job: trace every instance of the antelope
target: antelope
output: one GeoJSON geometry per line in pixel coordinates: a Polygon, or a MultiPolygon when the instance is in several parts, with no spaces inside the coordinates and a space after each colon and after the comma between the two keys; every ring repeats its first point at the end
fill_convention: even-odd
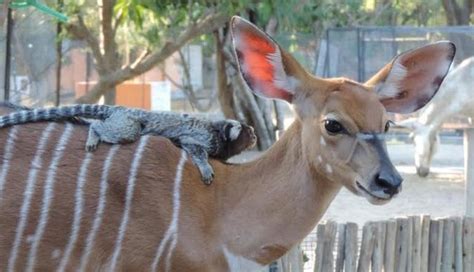
{"type": "Polygon", "coordinates": [[[211,159],[216,181],[210,186],[201,184],[199,171],[192,165],[186,153],[164,138],[143,136],[136,144],[103,146],[93,153],[84,152],[83,147],[87,134],[87,128],[66,123],[40,123],[17,126],[0,131],[0,140],[3,144],[0,174],[0,271],[65,271],[254,271],[280,257],[311,232],[342,186],[374,204],[385,204],[400,191],[402,179],[388,157],[383,135],[388,128],[387,112],[410,113],[425,105],[437,91],[454,56],[455,48],[451,42],[439,42],[398,55],[367,82],[359,83],[343,78],[326,79],[314,77],[264,32],[240,17],[233,17],[231,24],[235,52],[242,76],[254,93],[267,98],[284,100],[292,104],[296,113],[295,121],[275,144],[259,158],[249,163],[227,164],[211,159]]]}
{"type": "Polygon", "coordinates": [[[474,117],[474,98],[471,94],[472,88],[472,79],[474,79],[474,56],[464,60],[447,75],[437,94],[422,111],[417,119],[408,119],[398,123],[413,130],[410,135],[413,140],[415,147],[415,152],[414,157],[417,174],[422,177],[426,177],[429,174],[431,162],[439,144],[438,132],[444,122],[449,118],[457,114],[460,114],[470,118],[474,117]]]}

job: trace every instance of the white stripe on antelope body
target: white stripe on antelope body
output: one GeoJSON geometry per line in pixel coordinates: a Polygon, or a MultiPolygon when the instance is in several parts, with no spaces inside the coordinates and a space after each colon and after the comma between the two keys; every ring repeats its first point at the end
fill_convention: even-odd
{"type": "Polygon", "coordinates": [[[49,123],[46,127],[41,135],[39,139],[39,143],[35,154],[30,166],[28,176],[23,194],[23,199],[18,221],[15,233],[14,243],[12,247],[9,255],[8,266],[8,271],[10,272],[15,270],[15,265],[17,258],[18,251],[23,235],[28,218],[32,198],[37,178],[38,171],[42,168],[43,162],[42,158],[44,153],[47,142],[50,136],[51,132],[54,127],[55,123],[49,123]]]}
{"type": "Polygon", "coordinates": [[[9,132],[7,141],[5,145],[5,150],[3,156],[2,164],[0,170],[0,201],[2,200],[3,188],[10,166],[10,161],[13,154],[12,154],[15,142],[17,135],[18,128],[16,127],[12,127],[9,132]]]}
{"type": "Polygon", "coordinates": [[[98,198],[98,202],[97,207],[91,229],[88,235],[87,235],[85,248],[82,254],[80,264],[80,271],[84,271],[86,267],[96,239],[97,233],[102,223],[104,211],[106,203],[106,195],[108,187],[108,178],[113,158],[114,158],[117,151],[120,146],[116,145],[109,149],[101,174],[102,173],[100,181],[100,192],[98,198]]]}
{"type": "Polygon", "coordinates": [[[53,156],[50,164],[48,170],[46,179],[44,185],[43,197],[39,220],[34,235],[31,247],[29,253],[27,266],[26,271],[33,271],[35,264],[37,256],[38,249],[41,241],[43,237],[49,218],[50,207],[54,197],[54,188],[56,181],[57,169],[61,159],[64,153],[65,148],[71,136],[73,129],[73,125],[67,124],[65,127],[58,144],[53,151],[53,156]]]}
{"type": "MultiPolygon", "coordinates": [[[[0,269],[5,271],[12,247],[18,243],[15,269],[25,270],[25,263],[33,263],[35,270],[55,270],[63,267],[67,270],[108,270],[112,267],[119,271],[243,271],[264,265],[278,258],[300,241],[312,230],[342,186],[376,204],[386,203],[398,192],[402,179],[388,158],[383,137],[375,137],[386,132],[387,112],[409,113],[421,107],[435,94],[454,55],[454,46],[448,42],[436,43],[399,55],[368,82],[359,83],[346,79],[322,79],[310,75],[284,50],[265,34],[243,19],[236,17],[231,22],[236,53],[243,78],[254,92],[265,97],[283,99],[293,104],[298,117],[281,138],[256,161],[239,165],[225,164],[211,159],[216,181],[210,186],[202,185],[198,171],[170,141],[160,137],[151,137],[138,143],[120,146],[103,145],[94,153],[85,172],[83,144],[87,136],[86,127],[76,127],[56,169],[54,186],[50,187],[53,197],[48,208],[48,219],[37,245],[36,260],[29,259],[29,236],[34,234],[41,217],[41,205],[48,175],[47,167],[39,168],[28,216],[19,243],[14,241],[24,195],[29,170],[45,124],[22,125],[13,148],[9,171],[18,175],[8,175],[4,183],[4,199],[0,204],[0,269]],[[76,195],[79,183],[83,183],[82,191],[76,195]]],[[[54,149],[65,127],[58,124],[48,141],[48,147],[42,156],[44,166],[51,165],[56,155],[54,149]]],[[[0,130],[0,141],[7,142],[8,130],[0,130]]],[[[6,146],[0,155],[5,157],[6,146]]]]}

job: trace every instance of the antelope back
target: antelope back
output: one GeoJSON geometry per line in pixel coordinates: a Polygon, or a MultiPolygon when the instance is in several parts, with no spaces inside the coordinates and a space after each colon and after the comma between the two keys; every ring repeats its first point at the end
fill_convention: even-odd
{"type": "MultiPolygon", "coordinates": [[[[177,245],[177,225],[179,206],[174,197],[194,204],[180,215],[179,220],[188,226],[203,227],[186,215],[200,211],[201,219],[209,223],[213,220],[205,218],[213,211],[209,195],[215,193],[201,183],[197,169],[187,161],[186,154],[174,146],[166,139],[158,137],[142,137],[138,142],[127,145],[103,145],[94,153],[83,152],[88,127],[57,123],[37,123],[18,126],[0,130],[0,157],[3,161],[0,165],[0,271],[29,271],[78,270],[89,271],[99,269],[113,271],[130,270],[135,271],[164,270],[166,265],[177,262],[173,267],[180,268],[180,262],[170,258],[171,254],[164,254],[162,248],[166,246],[167,252],[172,252],[177,245]]],[[[190,228],[179,232],[180,238],[206,244],[203,240],[212,240],[205,231],[197,238],[193,236],[190,228]]],[[[181,264],[183,269],[189,269],[190,262],[181,264]]],[[[181,252],[177,250],[172,258],[180,256],[181,252]]]]}

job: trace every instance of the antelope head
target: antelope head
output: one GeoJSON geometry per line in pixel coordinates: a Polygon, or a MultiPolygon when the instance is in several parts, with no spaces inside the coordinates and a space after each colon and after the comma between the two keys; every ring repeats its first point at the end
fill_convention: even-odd
{"type": "Polygon", "coordinates": [[[342,185],[354,193],[364,197],[373,204],[384,204],[401,190],[402,178],[390,160],[387,151],[384,136],[390,126],[389,113],[411,113],[423,107],[434,96],[447,73],[455,53],[455,46],[450,42],[439,42],[402,53],[396,57],[365,83],[356,82],[346,78],[334,78],[326,79],[315,77],[308,72],[288,53],[277,44],[272,38],[249,22],[239,17],[234,17],[231,22],[235,52],[241,74],[250,89],[256,94],[267,98],[280,99],[292,104],[296,114],[296,125],[300,127],[301,155],[301,162],[306,163],[315,179],[342,185]]]}

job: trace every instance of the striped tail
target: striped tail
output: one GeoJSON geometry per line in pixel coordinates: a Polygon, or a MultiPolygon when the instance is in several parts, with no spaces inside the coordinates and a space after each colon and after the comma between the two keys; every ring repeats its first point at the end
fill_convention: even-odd
{"type": "Polygon", "coordinates": [[[89,118],[102,120],[110,116],[113,109],[117,108],[117,106],[90,104],[77,104],[79,105],[45,108],[41,108],[29,110],[20,110],[0,117],[0,128],[21,124],[42,121],[62,121],[77,117],[89,118]]]}

